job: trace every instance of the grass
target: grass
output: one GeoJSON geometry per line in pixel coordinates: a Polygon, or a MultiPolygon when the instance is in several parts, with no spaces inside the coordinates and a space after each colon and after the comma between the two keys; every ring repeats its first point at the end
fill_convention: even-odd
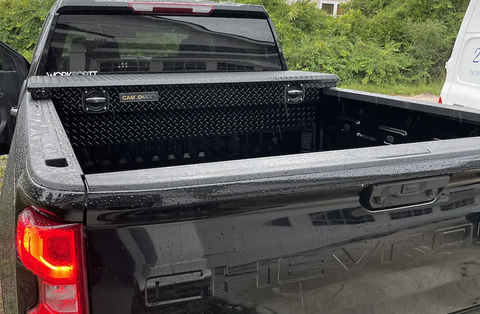
{"type": "Polygon", "coordinates": [[[440,95],[442,87],[444,83],[443,82],[439,82],[427,84],[426,83],[420,84],[411,84],[403,85],[405,84],[385,85],[378,85],[355,83],[347,83],[339,87],[343,88],[362,91],[382,94],[393,95],[412,96],[416,95],[425,94],[440,95]]]}
{"type": "MultiPolygon", "coordinates": [[[[3,184],[3,180],[5,172],[6,162],[7,164],[8,155],[2,155],[4,156],[0,156],[0,190],[3,184]]],[[[1,311],[0,314],[2,313],[1,311]]]]}
{"type": "Polygon", "coordinates": [[[1,283],[0,286],[0,314],[4,314],[3,303],[2,293],[1,288],[1,283]]]}

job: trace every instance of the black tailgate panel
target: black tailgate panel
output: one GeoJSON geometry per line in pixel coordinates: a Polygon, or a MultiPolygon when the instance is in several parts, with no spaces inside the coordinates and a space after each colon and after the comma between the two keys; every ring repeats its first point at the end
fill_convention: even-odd
{"type": "MultiPolygon", "coordinates": [[[[275,211],[256,212],[199,220],[152,224],[97,231],[98,226],[89,228],[90,280],[92,313],[212,313],[427,313],[448,313],[475,305],[480,299],[480,256],[478,252],[479,192],[479,186],[449,189],[436,204],[409,210],[380,213],[369,213],[356,201],[340,200],[335,203],[304,202],[289,206],[287,201],[275,211]]],[[[105,223],[113,224],[150,215],[152,220],[158,221],[161,217],[140,209],[123,216],[103,216],[105,223]]],[[[267,200],[259,200],[243,208],[267,206],[267,200]]],[[[178,209],[178,217],[191,215],[178,209]]],[[[235,208],[240,209],[239,201],[235,208]]]]}

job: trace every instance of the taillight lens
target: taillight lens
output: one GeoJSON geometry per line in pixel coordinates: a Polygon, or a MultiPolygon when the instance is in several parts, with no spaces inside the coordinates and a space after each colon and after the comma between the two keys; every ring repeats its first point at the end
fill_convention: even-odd
{"type": "Polygon", "coordinates": [[[20,214],[17,225],[17,248],[20,259],[27,269],[31,270],[39,279],[39,304],[27,313],[31,314],[56,313],[87,314],[86,281],[83,229],[82,224],[63,224],[50,220],[32,208],[27,208],[20,214]]]}
{"type": "Polygon", "coordinates": [[[191,3],[193,4],[177,3],[148,2],[130,2],[129,6],[132,12],[136,13],[147,14],[182,14],[205,15],[209,15],[214,9],[214,5],[199,4],[191,3]]]}

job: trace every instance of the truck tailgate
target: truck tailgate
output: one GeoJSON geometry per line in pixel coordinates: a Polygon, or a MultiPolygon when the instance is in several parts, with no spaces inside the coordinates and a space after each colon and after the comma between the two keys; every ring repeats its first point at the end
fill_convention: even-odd
{"type": "Polygon", "coordinates": [[[464,139],[255,159],[116,173],[87,175],[87,242],[91,313],[390,313],[448,313],[475,306],[480,300],[480,260],[477,245],[478,239],[480,172],[478,138],[464,139]],[[421,177],[430,182],[447,177],[439,196],[421,205],[409,205],[368,211],[362,197],[369,187],[385,184],[409,189],[421,177]]]}

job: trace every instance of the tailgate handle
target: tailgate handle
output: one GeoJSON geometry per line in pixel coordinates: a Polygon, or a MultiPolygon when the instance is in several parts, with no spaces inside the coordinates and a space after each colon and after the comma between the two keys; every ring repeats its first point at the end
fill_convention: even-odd
{"type": "Polygon", "coordinates": [[[445,189],[449,182],[450,176],[443,176],[441,177],[425,178],[406,181],[400,181],[373,185],[363,190],[360,198],[362,205],[368,210],[374,212],[402,210],[408,208],[417,206],[433,204],[445,189]]]}

